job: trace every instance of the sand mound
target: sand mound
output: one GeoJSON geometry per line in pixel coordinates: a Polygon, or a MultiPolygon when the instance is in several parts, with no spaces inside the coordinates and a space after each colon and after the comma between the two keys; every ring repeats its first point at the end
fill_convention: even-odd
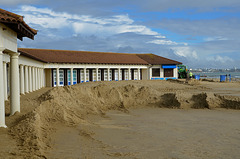
{"type": "Polygon", "coordinates": [[[90,114],[95,114],[102,115],[109,110],[118,110],[127,112],[129,108],[144,107],[156,107],[179,108],[206,108],[225,107],[232,104],[229,108],[239,109],[239,99],[228,99],[211,94],[203,93],[198,93],[188,92],[192,89],[190,86],[186,88],[188,91],[179,90],[182,84],[177,84],[170,82],[152,82],[152,85],[148,84],[144,84],[138,81],[134,81],[130,82],[110,82],[106,83],[102,82],[86,83],[78,85],[54,88],[40,96],[37,100],[42,104],[33,111],[25,115],[16,125],[12,127],[10,132],[17,140],[21,148],[19,156],[26,158],[45,158],[44,151],[51,147],[51,141],[50,134],[55,131],[54,126],[58,121],[69,126],[75,126],[81,123],[88,123],[87,116],[90,114]]]}
{"type": "Polygon", "coordinates": [[[161,102],[159,106],[159,107],[174,108],[180,108],[181,103],[177,100],[176,95],[177,94],[171,93],[165,93],[167,94],[163,94],[161,97],[161,102]]]}
{"type": "Polygon", "coordinates": [[[195,79],[190,79],[187,83],[190,85],[199,85],[200,83],[200,81],[195,79]]]}
{"type": "Polygon", "coordinates": [[[199,109],[209,108],[209,105],[207,101],[207,94],[205,93],[200,93],[202,94],[193,95],[191,99],[194,103],[192,106],[192,108],[199,109]]]}

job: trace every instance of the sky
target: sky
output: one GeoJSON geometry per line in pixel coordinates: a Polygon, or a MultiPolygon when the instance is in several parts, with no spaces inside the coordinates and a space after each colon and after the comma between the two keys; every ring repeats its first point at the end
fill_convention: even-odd
{"type": "Polygon", "coordinates": [[[24,16],[24,19],[27,24],[38,31],[34,41],[25,37],[23,41],[18,41],[18,47],[25,48],[57,49],[64,50],[74,50],[106,52],[133,53],[151,53],[168,58],[179,61],[191,68],[240,68],[240,4],[239,0],[203,0],[199,1],[187,0],[125,0],[118,1],[108,0],[6,0],[0,0],[0,7],[11,12],[24,16]]]}

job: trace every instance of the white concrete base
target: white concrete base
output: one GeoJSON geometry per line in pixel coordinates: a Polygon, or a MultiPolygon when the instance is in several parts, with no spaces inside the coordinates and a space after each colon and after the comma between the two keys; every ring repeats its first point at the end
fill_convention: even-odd
{"type": "Polygon", "coordinates": [[[8,128],[7,127],[6,125],[0,125],[0,127],[4,128],[8,128]]]}

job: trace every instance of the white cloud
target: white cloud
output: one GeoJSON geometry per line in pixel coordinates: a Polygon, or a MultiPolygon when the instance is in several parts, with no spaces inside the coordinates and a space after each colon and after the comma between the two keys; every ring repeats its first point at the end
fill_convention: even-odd
{"type": "Polygon", "coordinates": [[[109,25],[105,26],[105,25],[89,23],[88,23],[77,22],[73,23],[73,26],[75,33],[91,35],[93,34],[96,35],[103,35],[107,36],[116,34],[127,33],[133,33],[145,35],[156,35],[159,33],[150,30],[150,29],[144,26],[138,25],[117,25],[109,25]]]}
{"type": "Polygon", "coordinates": [[[69,27],[72,28],[75,33],[73,34],[96,35],[107,35],[105,36],[123,33],[134,33],[144,35],[160,36],[158,33],[145,26],[141,25],[135,25],[134,20],[130,19],[128,15],[116,15],[108,17],[93,17],[89,15],[78,15],[65,13],[55,12],[48,8],[40,8],[24,5],[26,6],[22,6],[18,13],[24,16],[27,23],[40,26],[44,28],[56,28],[56,29],[69,27]]]}
{"type": "Polygon", "coordinates": [[[154,37],[157,37],[155,38],[165,39],[166,37],[167,36],[158,35],[154,37]]]}
{"type": "Polygon", "coordinates": [[[204,39],[204,41],[208,41],[206,42],[212,41],[216,41],[229,40],[228,38],[219,36],[217,37],[209,37],[204,39]]]}
{"type": "Polygon", "coordinates": [[[176,55],[184,57],[189,58],[197,59],[198,57],[197,52],[189,47],[185,46],[179,46],[181,47],[176,47],[172,48],[174,52],[176,55]]]}
{"type": "Polygon", "coordinates": [[[218,56],[209,57],[208,56],[207,61],[217,62],[224,63],[233,62],[235,61],[231,58],[226,56],[222,56],[216,55],[218,56]]]}
{"type": "Polygon", "coordinates": [[[152,40],[154,41],[150,41],[146,43],[151,43],[161,45],[177,45],[177,43],[170,40],[152,40]]]}

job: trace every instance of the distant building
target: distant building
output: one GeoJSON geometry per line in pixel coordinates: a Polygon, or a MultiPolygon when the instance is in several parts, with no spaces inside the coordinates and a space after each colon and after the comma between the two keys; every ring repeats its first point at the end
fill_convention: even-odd
{"type": "Polygon", "coordinates": [[[155,80],[178,79],[178,72],[176,65],[181,64],[181,62],[176,61],[152,54],[138,54],[116,53],[91,52],[85,51],[52,50],[40,49],[27,49],[21,48],[17,49],[17,38],[21,40],[24,36],[33,39],[37,32],[25,23],[22,16],[0,9],[0,127],[5,127],[5,109],[4,102],[10,95],[11,115],[18,111],[20,113],[20,94],[23,94],[35,91],[43,87],[50,87],[72,85],[83,82],[106,81],[137,80],[155,80]]]}

